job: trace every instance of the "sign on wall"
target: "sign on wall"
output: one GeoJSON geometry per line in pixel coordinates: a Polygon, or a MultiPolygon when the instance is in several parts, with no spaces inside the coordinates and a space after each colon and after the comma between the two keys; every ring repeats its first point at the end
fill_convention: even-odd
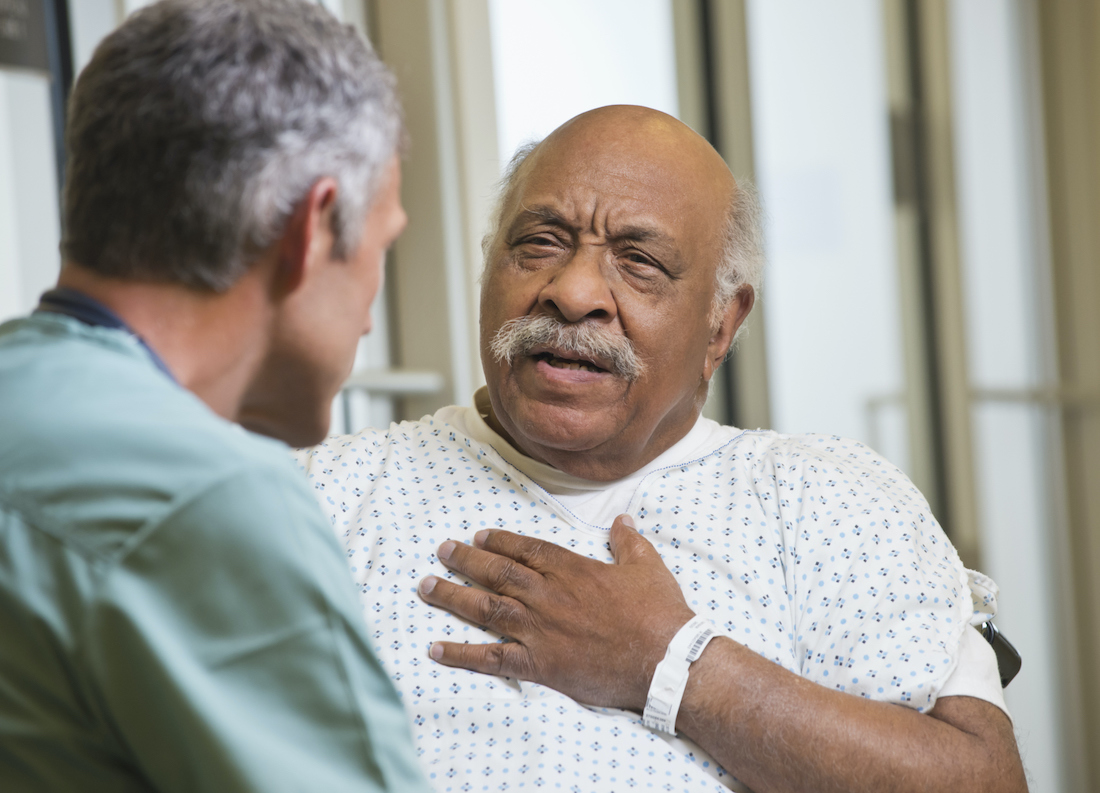
{"type": "Polygon", "coordinates": [[[38,70],[48,72],[50,68],[46,33],[45,0],[0,0],[0,67],[9,67],[38,70]]]}

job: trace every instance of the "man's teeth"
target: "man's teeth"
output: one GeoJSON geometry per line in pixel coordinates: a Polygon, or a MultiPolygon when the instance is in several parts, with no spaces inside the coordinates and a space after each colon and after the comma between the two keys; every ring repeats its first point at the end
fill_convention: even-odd
{"type": "Polygon", "coordinates": [[[572,360],[566,360],[554,357],[550,357],[547,362],[556,368],[575,370],[584,370],[594,372],[598,372],[602,370],[584,362],[572,360]]]}

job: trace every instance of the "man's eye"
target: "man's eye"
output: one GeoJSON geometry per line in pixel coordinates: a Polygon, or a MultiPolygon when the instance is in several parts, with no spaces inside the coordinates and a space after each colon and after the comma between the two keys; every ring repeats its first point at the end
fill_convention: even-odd
{"type": "Polygon", "coordinates": [[[651,270],[662,270],[661,266],[649,256],[638,251],[624,251],[621,255],[623,260],[630,265],[631,269],[639,273],[651,270]]]}
{"type": "Polygon", "coordinates": [[[556,246],[559,242],[554,238],[547,235],[535,235],[521,240],[521,244],[540,246],[556,246]]]}

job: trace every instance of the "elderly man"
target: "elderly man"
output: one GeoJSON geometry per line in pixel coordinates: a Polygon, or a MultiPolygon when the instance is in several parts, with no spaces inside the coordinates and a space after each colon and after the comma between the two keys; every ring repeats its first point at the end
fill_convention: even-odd
{"type": "Polygon", "coordinates": [[[399,198],[400,113],[390,75],[361,39],[317,6],[301,0],[171,0],[141,10],[102,42],[78,80],[70,105],[62,271],[57,289],[45,294],[36,313],[0,327],[0,789],[8,793],[63,791],[426,791],[397,695],[373,656],[341,550],[286,452],[286,443],[315,443],[327,431],[330,402],[348,372],[382,278],[382,254],[406,224],[399,198]],[[280,442],[244,432],[234,421],[260,430],[280,442]]]}
{"type": "Polygon", "coordinates": [[[482,345],[487,384],[471,408],[450,407],[420,421],[331,440],[305,456],[305,466],[348,549],[375,646],[411,714],[422,762],[438,792],[549,786],[577,791],[664,790],[1022,790],[1025,784],[993,657],[969,622],[993,608],[993,583],[967,573],[921,497],[901,472],[858,443],[832,437],[746,432],[699,418],[707,387],[753,303],[759,256],[752,200],[708,144],[677,121],[653,110],[613,106],[579,116],[515,159],[489,239],[482,295],[482,345]]]}

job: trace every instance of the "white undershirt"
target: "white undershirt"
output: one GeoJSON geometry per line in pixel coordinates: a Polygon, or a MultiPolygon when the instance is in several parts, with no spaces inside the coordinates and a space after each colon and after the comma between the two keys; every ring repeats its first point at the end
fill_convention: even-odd
{"type": "MultiPolygon", "coordinates": [[[[438,411],[434,417],[453,426],[469,438],[492,448],[508,462],[539,485],[575,515],[591,525],[610,526],[616,516],[624,511],[640,480],[655,469],[681,465],[707,455],[738,436],[741,430],[701,417],[684,437],[644,467],[624,478],[609,482],[595,482],[579,478],[528,457],[510,444],[487,424],[489,405],[487,390],[483,387],[474,394],[474,406],[448,406],[438,411]]],[[[1008,715],[993,649],[974,627],[964,632],[960,641],[958,664],[942,686],[939,696],[971,696],[994,704],[1008,715]]]]}

